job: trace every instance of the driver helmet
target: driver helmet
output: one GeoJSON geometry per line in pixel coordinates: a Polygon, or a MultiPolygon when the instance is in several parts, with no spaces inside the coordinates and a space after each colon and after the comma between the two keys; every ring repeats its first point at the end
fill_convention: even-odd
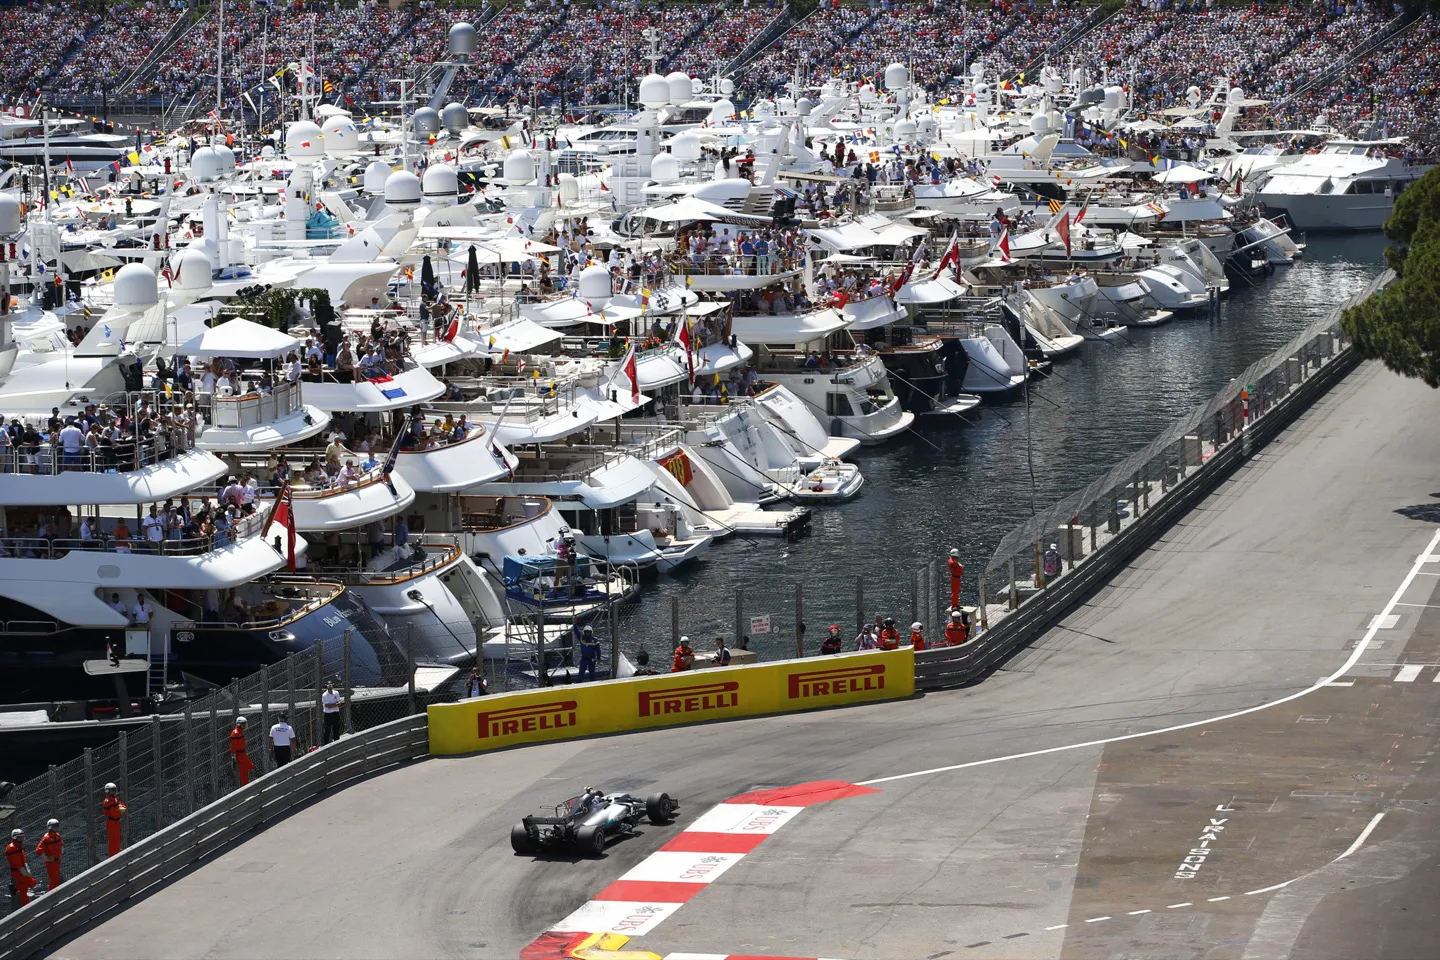
{"type": "Polygon", "coordinates": [[[912,623],[911,628],[912,631],[919,631],[922,629],[922,625],[919,621],[912,623]]]}

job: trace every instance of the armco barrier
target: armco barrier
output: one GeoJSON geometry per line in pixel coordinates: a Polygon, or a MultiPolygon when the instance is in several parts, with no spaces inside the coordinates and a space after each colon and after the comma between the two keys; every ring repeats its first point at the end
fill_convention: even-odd
{"type": "Polygon", "coordinates": [[[820,659],[813,658],[611,681],[492,696],[451,704],[429,706],[430,752],[437,755],[452,755],[583,736],[787,712],[906,697],[915,691],[914,653],[907,647],[896,651],[855,653],[820,659]]]}
{"type": "Polygon", "coordinates": [[[310,753],[232,793],[79,874],[0,921],[0,957],[25,957],[100,918],[104,913],[152,890],[179,872],[319,794],[395,764],[427,757],[426,717],[418,715],[366,730],[310,753]]]}
{"type": "Polygon", "coordinates": [[[1347,347],[1249,426],[1243,435],[1222,446],[1209,460],[1171,488],[1145,514],[1060,579],[1030,596],[1016,609],[970,643],[959,647],[939,647],[915,654],[916,688],[924,690],[958,686],[980,679],[1103,586],[1132,558],[1140,553],[1248,459],[1251,453],[1273,439],[1291,422],[1358,364],[1359,357],[1347,347]]]}

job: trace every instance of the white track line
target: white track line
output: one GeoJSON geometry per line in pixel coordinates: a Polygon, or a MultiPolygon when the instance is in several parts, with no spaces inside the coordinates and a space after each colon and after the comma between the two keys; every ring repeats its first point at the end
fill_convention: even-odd
{"type": "Polygon", "coordinates": [[[1411,664],[1402,667],[1394,678],[1394,682],[1405,683],[1413,682],[1418,678],[1423,666],[1416,664],[1411,664]]]}
{"type": "Polygon", "coordinates": [[[1344,676],[1359,660],[1381,628],[1384,618],[1391,614],[1420,571],[1420,566],[1429,561],[1429,556],[1440,542],[1440,529],[1436,530],[1429,544],[1416,561],[1381,613],[1373,618],[1367,630],[1344,663],[1329,676],[1302,690],[1273,701],[1223,715],[1150,731],[1145,731],[934,768],[862,781],[857,781],[858,785],[867,786],[965,769],[1136,739],[1162,735],[1233,719],[1289,702],[1314,692],[1344,676]]]}
{"type": "Polygon", "coordinates": [[[1358,850],[1384,817],[1386,813],[1382,812],[1376,814],[1369,822],[1356,839],[1345,851],[1336,858],[1336,861],[1346,858],[1358,850]]]}

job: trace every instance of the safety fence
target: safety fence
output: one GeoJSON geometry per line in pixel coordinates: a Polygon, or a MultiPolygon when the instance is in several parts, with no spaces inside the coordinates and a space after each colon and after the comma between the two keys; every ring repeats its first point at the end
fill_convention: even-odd
{"type": "Polygon", "coordinates": [[[1142,550],[1330,388],[1359,362],[1340,324],[1343,311],[1383,287],[1395,277],[1387,270],[1362,292],[1315,323],[1283,347],[1249,367],[1208,402],[1180,420],[1148,446],[1110,470],[1104,477],[1042,512],[1003,538],[981,577],[981,617],[990,628],[969,644],[917,653],[917,687],[927,690],[977,681],[1103,584],[1125,563],[1142,550]],[[992,594],[983,586],[987,575],[997,590],[992,594]]]}
{"type": "Polygon", "coordinates": [[[0,923],[0,957],[25,957],[102,917],[106,913],[166,882],[169,878],[325,792],[394,765],[426,757],[428,750],[425,716],[418,715],[380,725],[307,754],[240,790],[229,792],[154,833],[145,840],[99,862],[0,923]]]}
{"type": "MultiPolygon", "coordinates": [[[[127,810],[121,821],[122,842],[126,847],[160,831],[236,790],[240,786],[231,748],[231,732],[240,716],[247,718],[244,736],[253,780],[277,768],[269,737],[272,726],[285,714],[297,737],[291,756],[303,757],[327,741],[321,697],[331,682],[341,700],[336,727],[344,737],[413,714],[438,699],[463,693],[455,670],[397,662],[380,663],[375,657],[396,660],[413,648],[413,636],[386,652],[348,631],[186,703],[182,711],[117,721],[118,738],[17,786],[9,799],[16,806],[4,829],[23,828],[32,872],[46,889],[45,869],[34,851],[50,817],[59,820],[63,841],[61,878],[73,877],[104,859],[107,849],[106,826],[101,807],[106,783],[114,783],[127,810]],[[361,687],[361,680],[380,682],[361,687]]],[[[0,916],[12,909],[13,900],[5,897],[0,916]]]]}

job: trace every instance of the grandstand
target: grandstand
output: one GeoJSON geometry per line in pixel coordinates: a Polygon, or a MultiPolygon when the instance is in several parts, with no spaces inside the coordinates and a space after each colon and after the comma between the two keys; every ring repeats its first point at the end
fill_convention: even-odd
{"type": "MultiPolygon", "coordinates": [[[[396,96],[395,78],[418,76],[443,54],[449,25],[465,18],[479,27],[480,49],[452,87],[454,97],[489,103],[623,104],[649,65],[647,29],[659,32],[659,69],[709,76],[730,68],[741,97],[774,96],[798,73],[812,83],[830,75],[877,78],[893,60],[911,64],[918,82],[938,93],[980,59],[993,76],[1016,79],[1046,58],[1067,69],[1074,63],[1133,86],[1140,108],[1152,111],[1183,104],[1190,86],[1206,90],[1220,76],[1277,105],[1264,121],[1306,126],[1320,113],[1346,133],[1376,124],[1394,134],[1414,130],[1432,141],[1440,108],[1431,104],[1438,32],[1433,14],[1410,24],[1396,9],[1324,1],[1270,5],[1191,0],[1178,11],[1166,0],[1143,0],[1111,14],[1077,0],[930,0],[924,2],[804,0],[791,7],[776,0],[692,0],[688,2],[521,0],[497,6],[451,6],[431,0],[398,5],[294,0],[283,4],[230,5],[225,13],[224,100],[233,109],[275,90],[270,79],[293,62],[309,60],[334,98],[361,105],[396,96]]],[[[33,100],[42,90],[50,103],[95,115],[103,107],[160,112],[172,121],[214,109],[218,8],[176,0],[88,5],[61,1],[0,7],[0,73],[11,101],[33,100]]]]}

